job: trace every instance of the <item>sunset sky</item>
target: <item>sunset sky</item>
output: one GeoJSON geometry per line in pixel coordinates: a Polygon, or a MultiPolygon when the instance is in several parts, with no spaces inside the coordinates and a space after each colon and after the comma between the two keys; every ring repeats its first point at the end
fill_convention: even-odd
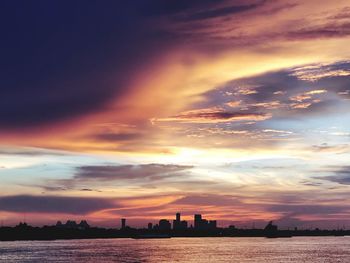
{"type": "Polygon", "coordinates": [[[346,0],[212,0],[52,1],[14,1],[1,1],[0,16],[1,39],[0,49],[0,220],[6,225],[13,225],[24,220],[33,225],[53,224],[58,221],[87,219],[92,225],[120,227],[119,218],[126,217],[130,226],[142,226],[162,218],[173,219],[176,212],[182,212],[184,219],[191,220],[194,213],[201,213],[205,218],[218,220],[218,225],[263,226],[267,220],[274,220],[283,227],[350,227],[350,2],[346,0]]]}

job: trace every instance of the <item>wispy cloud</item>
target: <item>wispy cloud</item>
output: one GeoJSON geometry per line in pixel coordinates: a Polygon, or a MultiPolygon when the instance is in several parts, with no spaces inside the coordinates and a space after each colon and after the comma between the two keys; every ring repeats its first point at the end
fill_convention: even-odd
{"type": "Polygon", "coordinates": [[[229,111],[222,108],[208,108],[206,109],[202,109],[187,111],[181,113],[177,115],[166,118],[153,119],[152,122],[170,122],[175,121],[173,122],[192,123],[217,123],[224,122],[247,121],[260,121],[265,120],[271,118],[271,115],[265,113],[245,111],[229,111]]]}
{"type": "Polygon", "coordinates": [[[243,13],[247,11],[255,9],[261,6],[265,1],[263,0],[255,3],[254,2],[246,4],[231,5],[227,6],[213,8],[205,10],[199,11],[193,11],[189,13],[183,14],[177,17],[179,20],[189,22],[191,21],[202,20],[217,18],[224,18],[222,17],[238,14],[243,13]]]}
{"type": "Polygon", "coordinates": [[[15,212],[24,213],[28,212],[37,213],[54,213],[77,214],[77,215],[86,214],[109,208],[113,208],[120,207],[113,199],[85,197],[51,196],[18,195],[12,196],[4,196],[0,197],[0,211],[15,212]]]}
{"type": "Polygon", "coordinates": [[[335,63],[337,64],[322,64],[310,65],[302,67],[295,68],[293,73],[290,75],[295,75],[298,79],[306,81],[313,82],[317,81],[323,78],[340,77],[350,76],[350,70],[339,67],[338,68],[339,64],[335,63]]]}
{"type": "Polygon", "coordinates": [[[335,175],[325,176],[318,176],[313,178],[317,179],[324,180],[341,184],[346,185],[350,185],[350,166],[342,166],[338,167],[334,167],[327,170],[325,171],[328,173],[334,174],[335,175]]]}
{"type": "Polygon", "coordinates": [[[142,164],[140,165],[129,165],[111,166],[107,165],[103,166],[86,166],[78,167],[75,176],[74,174],[74,179],[79,180],[99,180],[103,181],[120,180],[130,180],[134,179],[147,180],[160,180],[164,179],[168,177],[172,177],[181,176],[183,172],[194,167],[192,166],[175,165],[153,164],[142,164]]]}
{"type": "Polygon", "coordinates": [[[81,190],[84,189],[88,189],[97,192],[102,190],[94,190],[95,188],[106,184],[121,183],[139,184],[144,185],[151,183],[157,183],[174,180],[177,180],[188,177],[193,166],[185,165],[161,164],[150,164],[128,165],[110,165],[83,166],[78,167],[75,169],[75,173],[71,178],[63,179],[49,179],[43,184],[36,186],[48,191],[65,191],[75,189],[81,190]]]}

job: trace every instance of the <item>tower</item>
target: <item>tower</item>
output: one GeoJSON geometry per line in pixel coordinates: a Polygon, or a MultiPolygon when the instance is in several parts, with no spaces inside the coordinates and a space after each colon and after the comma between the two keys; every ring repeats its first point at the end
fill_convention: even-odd
{"type": "Polygon", "coordinates": [[[177,222],[181,221],[181,215],[178,211],[178,213],[176,213],[176,221],[179,221],[177,222]]]}
{"type": "Polygon", "coordinates": [[[123,218],[121,220],[121,229],[125,229],[126,227],[126,220],[127,219],[123,218]]]}
{"type": "Polygon", "coordinates": [[[201,227],[202,223],[202,215],[200,214],[195,214],[194,217],[194,227],[195,229],[199,229],[201,227]]]}

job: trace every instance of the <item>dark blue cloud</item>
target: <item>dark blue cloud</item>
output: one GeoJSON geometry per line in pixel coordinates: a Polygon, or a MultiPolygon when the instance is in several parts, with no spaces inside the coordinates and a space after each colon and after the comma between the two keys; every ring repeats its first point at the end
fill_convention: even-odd
{"type": "Polygon", "coordinates": [[[53,213],[83,214],[86,214],[104,209],[120,207],[114,201],[110,199],[96,198],[74,197],[46,196],[18,195],[13,196],[6,196],[0,197],[0,211],[15,212],[53,213]]]}

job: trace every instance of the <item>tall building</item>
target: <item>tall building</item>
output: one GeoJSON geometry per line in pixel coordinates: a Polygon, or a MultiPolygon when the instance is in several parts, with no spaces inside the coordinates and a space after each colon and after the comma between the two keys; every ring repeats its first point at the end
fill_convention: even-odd
{"type": "Polygon", "coordinates": [[[126,220],[127,219],[123,218],[121,220],[121,229],[125,229],[126,227],[126,220]]]}
{"type": "Polygon", "coordinates": [[[213,220],[209,221],[205,219],[202,218],[202,215],[198,214],[195,214],[194,217],[194,228],[198,230],[202,230],[215,229],[217,228],[217,224],[216,220],[213,220]]]}
{"type": "Polygon", "coordinates": [[[177,219],[173,220],[173,229],[176,230],[182,230],[187,229],[187,221],[181,221],[181,215],[180,213],[176,213],[176,218],[177,219]]]}
{"type": "Polygon", "coordinates": [[[202,222],[202,215],[200,214],[195,214],[194,217],[194,228],[196,229],[200,229],[202,222]]]}
{"type": "Polygon", "coordinates": [[[178,213],[176,213],[176,221],[181,221],[181,215],[178,211],[178,213]]]}

